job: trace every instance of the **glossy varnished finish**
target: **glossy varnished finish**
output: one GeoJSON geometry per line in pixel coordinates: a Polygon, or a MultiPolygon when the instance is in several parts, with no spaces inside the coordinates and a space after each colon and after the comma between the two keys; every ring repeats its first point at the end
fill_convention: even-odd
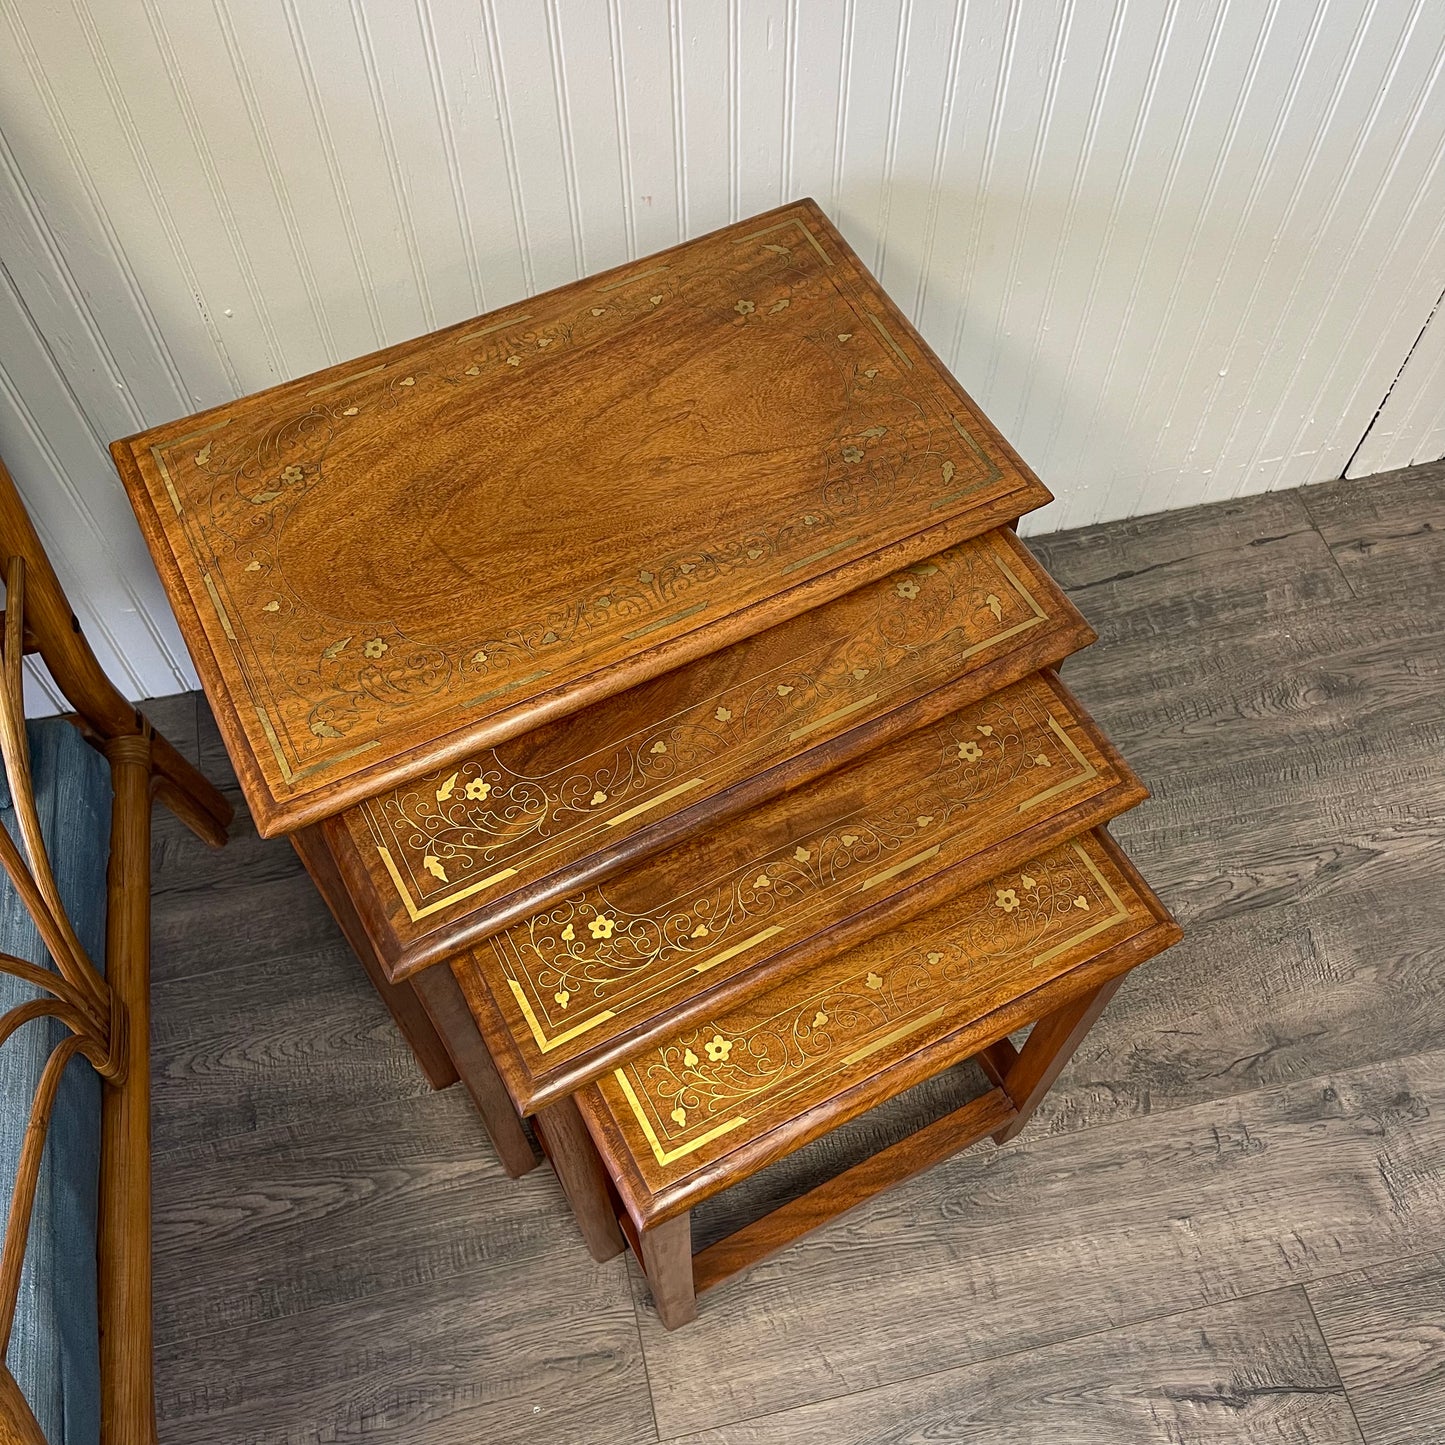
{"type": "Polygon", "coordinates": [[[579,1086],[684,1021],[698,1019],[922,912],[952,891],[977,883],[1055,841],[1118,815],[1145,797],[1144,789],[1056,678],[1037,674],[875,750],[849,765],[669,849],[486,940],[452,965],[520,1106],[528,1109],[579,1086]]]}
{"type": "Polygon", "coordinates": [[[1040,505],[1049,495],[948,375],[815,205],[800,202],[558,291],[116,443],[112,449],[202,676],[261,832],[288,830],[727,645],[1040,505]]]}
{"type": "Polygon", "coordinates": [[[394,976],[438,959],[680,838],[717,827],[722,819],[1065,657],[1091,640],[1093,633],[1009,529],[997,529],[581,712],[378,795],[324,825],[378,952],[394,976]]]}
{"type": "Polygon", "coordinates": [[[580,1105],[627,1208],[640,1226],[675,1215],[904,1089],[1136,966],[1179,939],[1179,929],[1152,891],[1101,830],[1061,843],[900,927],[812,969],[797,972],[636,1055],[579,1094],[580,1105]]]}

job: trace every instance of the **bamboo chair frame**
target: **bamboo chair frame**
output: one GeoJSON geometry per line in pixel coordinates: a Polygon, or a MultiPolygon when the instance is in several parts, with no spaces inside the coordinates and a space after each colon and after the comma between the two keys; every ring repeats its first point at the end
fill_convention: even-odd
{"type": "Polygon", "coordinates": [[[8,471],[0,461],[0,558],[6,593],[0,639],[0,752],[17,816],[21,843],[0,826],[0,861],[56,965],[52,971],[0,952],[0,970],[35,986],[42,994],[0,1016],[0,1047],[22,1025],[44,1016],[58,1018],[69,1032],[49,1054],[30,1108],[0,1258],[0,1442],[46,1445],[34,1417],[3,1360],[10,1341],[46,1132],[63,1071],[78,1054],[89,1062],[103,1079],[97,1240],[100,1340],[101,1439],[104,1445],[145,1445],[156,1440],[152,1347],[149,1067],[150,809],[155,796],[210,847],[225,844],[232,806],[108,681],[82,634],[8,471]],[[108,872],[104,976],[87,956],[62,905],[40,829],[24,723],[23,658],[37,652],[75,713],[70,719],[109,761],[113,793],[108,872]]]}

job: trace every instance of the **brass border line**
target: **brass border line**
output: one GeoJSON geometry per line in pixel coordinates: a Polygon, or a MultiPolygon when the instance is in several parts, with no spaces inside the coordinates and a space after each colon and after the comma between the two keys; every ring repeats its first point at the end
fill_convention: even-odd
{"type": "Polygon", "coordinates": [[[636,1118],[651,1146],[658,1164],[663,1167],[702,1147],[713,1140],[747,1122],[747,1116],[736,1116],[677,1149],[664,1150],[630,1083],[621,1069],[615,1069],[614,1074],[636,1118]]]}
{"type": "Polygon", "coordinates": [[[936,1007],[932,1010],[876,1039],[845,1057],[837,1068],[845,1068],[865,1058],[889,1045],[925,1027],[939,1018],[947,1011],[947,1004],[936,1007]]]}
{"type": "Polygon", "coordinates": [[[282,752],[278,738],[268,714],[259,704],[253,704],[267,741],[275,757],[284,782],[289,786],[293,783],[294,777],[290,765],[282,752]]]}
{"type": "Polygon", "coordinates": [[[779,572],[779,576],[785,576],[833,554],[847,547],[856,543],[861,539],[857,536],[853,536],[823,549],[806,557],[797,560],[782,567],[779,572]]]}
{"type": "Polygon", "coordinates": [[[417,909],[403,879],[388,849],[378,844],[377,850],[400,896],[413,923],[452,904],[477,893],[515,874],[517,868],[509,868],[473,883],[443,898],[417,909]]]}
{"type": "Polygon", "coordinates": [[[183,507],[175,488],[166,463],[163,457],[159,446],[153,445],[149,449],[155,464],[159,471],[166,491],[169,497],[177,517],[183,516],[183,507]]]}
{"type": "Polygon", "coordinates": [[[305,395],[309,397],[338,389],[360,379],[384,370],[389,363],[383,362],[365,370],[351,374],[345,377],[322,384],[307,391],[305,395]]]}
{"type": "Polygon", "coordinates": [[[1035,795],[1019,804],[1017,812],[1021,813],[1067,789],[1089,781],[1098,776],[1098,770],[1080,751],[1051,713],[1048,716],[1048,725],[1082,768],[1082,772],[1035,795]]]}
{"type": "Polygon", "coordinates": [[[464,708],[473,706],[503,694],[527,683],[541,679],[550,674],[550,669],[543,668],[511,681],[462,702],[460,706],[464,708]]]}
{"type": "Polygon", "coordinates": [[[495,322],[490,325],[467,333],[457,338],[453,344],[460,345],[472,340],[488,335],[512,325],[520,324],[533,318],[531,312],[523,314],[495,322]]]}
{"type": "Polygon", "coordinates": [[[867,891],[875,885],[885,881],[934,856],[939,853],[942,845],[938,844],[931,848],[893,865],[889,868],[875,874],[863,882],[858,889],[859,893],[867,891]]]}
{"type": "Polygon", "coordinates": [[[310,765],[293,773],[293,780],[298,782],[314,774],[325,770],[368,751],[380,745],[380,740],[373,738],[350,749],[334,755],[325,760],[310,765]]]}
{"type": "Polygon", "coordinates": [[[702,962],[693,966],[693,973],[700,974],[729,959],[751,948],[757,944],[783,931],[781,925],[774,925],[757,933],[726,950],[710,957],[702,962]]]}
{"type": "Polygon", "coordinates": [[[201,574],[204,585],[210,597],[226,637],[234,644],[238,641],[227,612],[222,602],[214,582],[209,572],[203,570],[201,574]]]}
{"type": "Polygon", "coordinates": [[[507,980],[516,1000],[528,1023],[540,1052],[544,1054],[613,1017],[612,1010],[606,1010],[555,1036],[549,1041],[543,1033],[531,1004],[516,980],[508,976],[507,980]]]}
{"type": "Polygon", "coordinates": [[[950,419],[955,430],[973,452],[977,459],[985,465],[989,472],[987,480],[991,482],[997,480],[1002,476],[1002,472],[995,459],[987,453],[969,431],[964,427],[955,414],[950,413],[950,419]]]}
{"type": "Polygon", "coordinates": [[[665,264],[635,274],[613,282],[607,285],[595,288],[599,294],[613,291],[648,277],[666,272],[671,268],[665,264]]]}
{"type": "Polygon", "coordinates": [[[734,244],[741,245],[795,225],[802,231],[804,236],[826,265],[832,266],[834,262],[801,218],[794,216],[772,226],[738,239],[734,244]]]}
{"type": "Polygon", "coordinates": [[[660,794],[606,820],[604,826],[614,827],[704,783],[706,779],[698,777],[686,781],[665,792],[660,794]]]}
{"type": "Polygon", "coordinates": [[[872,703],[878,699],[880,693],[876,691],[869,695],[834,711],[800,728],[793,730],[789,735],[789,741],[795,741],[872,703]]]}
{"type": "Polygon", "coordinates": [[[624,640],[633,640],[702,611],[710,605],[706,600],[623,634],[624,640]]]}
{"type": "Polygon", "coordinates": [[[1003,557],[995,555],[995,560],[1014,588],[1027,602],[1037,617],[1041,619],[1048,616],[1040,606],[1037,600],[1025,587],[1009,566],[1003,557]]]}
{"type": "Polygon", "coordinates": [[[1032,966],[1037,967],[1043,965],[1071,947],[1103,931],[1117,923],[1128,919],[1130,915],[1128,909],[1088,855],[1079,844],[1073,843],[1073,849],[1094,877],[1116,910],[1113,916],[1104,919],[1034,958],[1032,966]]]}
{"type": "Polygon", "coordinates": [[[901,348],[881,320],[870,311],[864,311],[867,318],[879,332],[903,364],[911,371],[914,367],[914,362],[901,348]]]}
{"type": "Polygon", "coordinates": [[[232,418],[228,416],[221,421],[178,437],[165,444],[168,448],[183,446],[203,436],[210,435],[230,424],[232,418]]]}

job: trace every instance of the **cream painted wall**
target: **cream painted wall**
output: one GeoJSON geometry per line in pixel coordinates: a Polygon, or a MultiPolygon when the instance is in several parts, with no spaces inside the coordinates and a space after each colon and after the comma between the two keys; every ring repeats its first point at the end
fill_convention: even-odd
{"type": "Polygon", "coordinates": [[[1445,332],[1433,327],[1399,376],[1445,286],[1445,6],[1419,0],[358,0],[0,0],[0,444],[34,509],[104,662],[134,696],[193,686],[193,674],[104,450],[108,439],[564,282],[804,193],[817,196],[930,341],[1060,497],[1026,525],[1035,532],[1335,477],[1355,458],[1416,459],[1444,451],[1445,332]],[[1359,443],[1394,384],[1371,443],[1359,443]]]}

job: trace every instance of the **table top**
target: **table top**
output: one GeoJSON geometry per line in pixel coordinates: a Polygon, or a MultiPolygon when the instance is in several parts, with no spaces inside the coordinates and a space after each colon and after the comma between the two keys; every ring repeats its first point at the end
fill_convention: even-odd
{"type": "Polygon", "coordinates": [[[634,1219],[650,1220],[675,1214],[915,1083],[1178,941],[1178,925],[1102,829],[1055,845],[898,928],[813,968],[792,971],[772,986],[673,1031],[582,1090],[577,1097],[634,1219]]]}
{"type": "Polygon", "coordinates": [[[112,449],[262,834],[322,819],[386,787],[626,689],[1041,505],[1049,495],[932,355],[815,204],[802,201],[599,276],[115,443],[112,449]]]}
{"type": "Polygon", "coordinates": [[[1145,790],[1063,685],[1049,675],[1036,674],[928,725],[915,729],[801,789],[778,795],[724,824],[700,831],[587,890],[570,895],[484,941],[452,964],[513,1096],[528,1112],[567,1094],[631,1056],[646,1057],[648,1042],[769,986],[929,908],[943,896],[978,883],[1054,842],[1116,816],[1144,799],[1145,790]]]}
{"type": "Polygon", "coordinates": [[[326,833],[355,903],[392,979],[450,955],[685,836],[744,810],[1060,659],[1092,639],[1092,631],[1010,529],[999,528],[522,737],[417,776],[327,820],[326,833]]]}

